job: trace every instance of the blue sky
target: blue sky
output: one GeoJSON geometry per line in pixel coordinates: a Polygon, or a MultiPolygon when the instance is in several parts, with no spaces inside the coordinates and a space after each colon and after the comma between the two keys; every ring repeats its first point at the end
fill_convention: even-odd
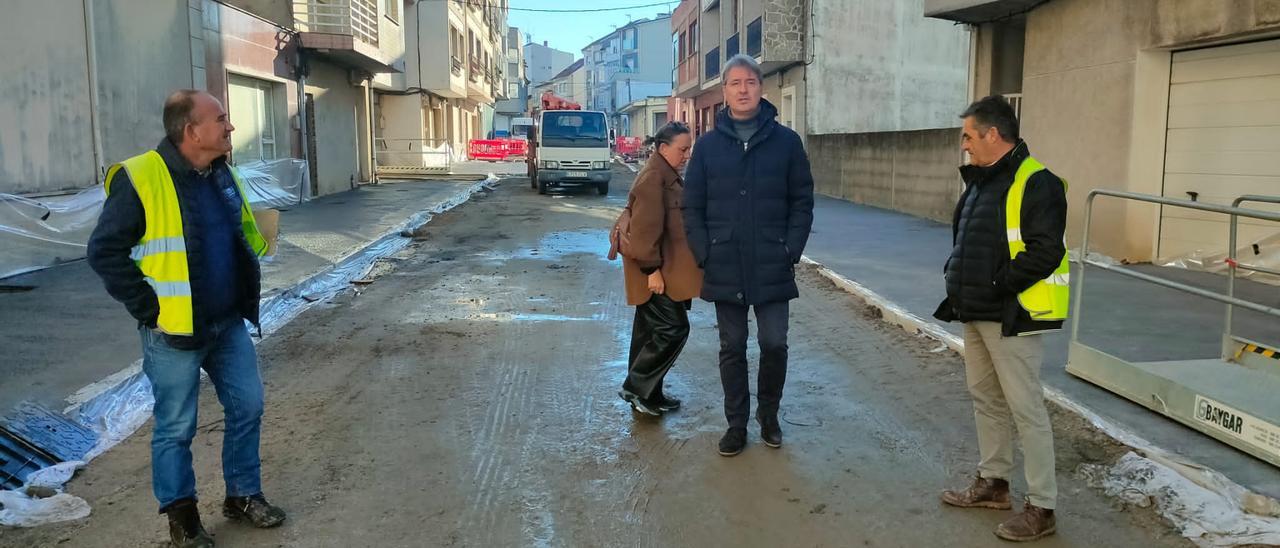
{"type": "Polygon", "coordinates": [[[547,41],[550,46],[573,54],[579,58],[583,47],[631,20],[654,17],[659,13],[665,13],[678,7],[678,0],[670,2],[668,7],[657,6],[631,10],[591,13],[538,13],[518,11],[519,8],[554,9],[596,9],[651,4],[663,0],[511,0],[508,24],[519,28],[523,34],[533,33],[532,40],[538,43],[547,41]]]}

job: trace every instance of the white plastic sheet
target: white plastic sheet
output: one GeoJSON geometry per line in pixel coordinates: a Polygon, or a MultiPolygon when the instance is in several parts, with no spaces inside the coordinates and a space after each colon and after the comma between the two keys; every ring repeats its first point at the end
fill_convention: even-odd
{"type": "Polygon", "coordinates": [[[308,165],[306,161],[292,158],[259,161],[236,165],[244,184],[247,197],[253,209],[268,208],[282,209],[298,205],[310,199],[310,186],[308,165]]]}
{"type": "MultiPolygon", "coordinates": [[[[1161,266],[1186,269],[1187,270],[1224,274],[1228,271],[1227,254],[1222,250],[1197,250],[1178,256],[1162,258],[1156,262],[1161,266]]],[[[1242,265],[1263,267],[1272,270],[1280,271],[1280,232],[1245,244],[1237,250],[1236,259],[1242,265]]],[[[1275,285],[1280,285],[1280,277],[1271,274],[1251,271],[1246,268],[1237,268],[1236,277],[1247,278],[1253,281],[1275,285]]]]}
{"type": "Polygon", "coordinates": [[[1113,466],[1083,465],[1079,472],[1091,486],[1103,489],[1107,495],[1139,507],[1154,506],[1160,514],[1179,527],[1183,536],[1204,547],[1234,546],[1243,544],[1280,545],[1280,517],[1250,513],[1242,506],[1247,492],[1235,484],[1227,483],[1206,487],[1169,467],[1130,452],[1124,456],[1113,466]]]}
{"type": "Polygon", "coordinates": [[[44,268],[84,257],[89,236],[101,211],[105,196],[103,185],[97,185],[73,194],[59,196],[32,198],[0,193],[0,279],[44,268]]]}
{"type": "Polygon", "coordinates": [[[49,498],[33,498],[20,491],[0,491],[0,525],[12,527],[32,527],[84,518],[90,516],[91,508],[86,501],[78,497],[64,493],[59,493],[49,498]]]}

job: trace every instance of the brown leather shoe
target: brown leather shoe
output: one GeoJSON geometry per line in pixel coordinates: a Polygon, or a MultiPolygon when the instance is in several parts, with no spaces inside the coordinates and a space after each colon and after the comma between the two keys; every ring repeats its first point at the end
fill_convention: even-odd
{"type": "Polygon", "coordinates": [[[979,475],[969,487],[962,491],[947,490],[942,493],[941,500],[948,505],[966,508],[986,508],[1004,510],[1012,508],[1008,481],[1001,479],[990,479],[984,478],[979,475]]]}
{"type": "Polygon", "coordinates": [[[1054,534],[1056,530],[1056,522],[1054,510],[1037,507],[1030,503],[1029,499],[1024,501],[1024,510],[1020,513],[1002,523],[996,528],[995,533],[999,538],[1010,541],[1020,542],[1033,541],[1054,534]]]}

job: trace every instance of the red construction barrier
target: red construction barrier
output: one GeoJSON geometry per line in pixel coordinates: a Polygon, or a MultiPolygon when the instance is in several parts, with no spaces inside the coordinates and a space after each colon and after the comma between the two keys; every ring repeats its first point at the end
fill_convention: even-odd
{"type": "Polygon", "coordinates": [[[528,152],[528,142],[523,139],[505,138],[501,139],[475,139],[468,142],[468,157],[473,160],[502,161],[527,156],[528,152]]]}
{"type": "Polygon", "coordinates": [[[632,137],[625,136],[616,138],[616,153],[623,156],[636,156],[643,149],[643,139],[639,137],[632,137]]]}

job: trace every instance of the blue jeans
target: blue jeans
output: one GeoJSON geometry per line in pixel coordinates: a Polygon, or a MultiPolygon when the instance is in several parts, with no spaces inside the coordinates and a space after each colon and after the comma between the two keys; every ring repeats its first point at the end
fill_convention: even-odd
{"type": "Polygon", "coordinates": [[[263,389],[253,345],[244,322],[236,318],[212,326],[208,344],[194,350],[175,349],[166,342],[165,335],[143,327],[140,331],[144,354],[143,370],[151,383],[155,401],[154,412],[155,425],[152,440],[152,462],[153,490],[162,511],[176,501],[196,498],[196,484],[190,446],[196,432],[201,367],[208,372],[224,410],[224,428],[222,460],[227,497],[241,497],[261,493],[259,446],[261,418],[263,413],[263,389]]]}

